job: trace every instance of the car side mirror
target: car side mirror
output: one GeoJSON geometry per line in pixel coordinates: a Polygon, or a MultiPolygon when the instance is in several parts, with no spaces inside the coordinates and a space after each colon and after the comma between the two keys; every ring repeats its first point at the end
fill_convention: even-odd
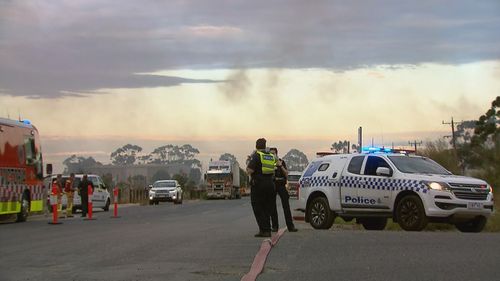
{"type": "Polygon", "coordinates": [[[388,177],[392,176],[392,173],[390,169],[386,167],[378,167],[376,170],[376,175],[380,176],[384,176],[388,177]]]}
{"type": "Polygon", "coordinates": [[[148,187],[150,189],[154,186],[150,184],[148,187]]]}

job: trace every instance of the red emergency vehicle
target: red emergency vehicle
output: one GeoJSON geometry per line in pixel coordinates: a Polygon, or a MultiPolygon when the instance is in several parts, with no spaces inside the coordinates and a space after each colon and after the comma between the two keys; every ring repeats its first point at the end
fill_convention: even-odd
{"type": "Polygon", "coordinates": [[[0,118],[0,216],[11,215],[17,214],[17,221],[25,221],[30,212],[43,211],[43,171],[42,154],[38,130],[28,121],[19,121],[2,118],[0,118]]]}

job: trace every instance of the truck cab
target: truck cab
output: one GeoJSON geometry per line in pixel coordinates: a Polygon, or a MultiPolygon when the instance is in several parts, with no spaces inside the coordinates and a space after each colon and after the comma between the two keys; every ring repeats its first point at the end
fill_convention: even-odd
{"type": "Polygon", "coordinates": [[[299,208],[306,213],[305,220],[315,228],[330,228],[336,215],[347,221],[354,220],[368,230],[380,230],[385,228],[388,218],[391,218],[405,230],[416,231],[422,230],[430,222],[452,223],[462,232],[478,232],[482,230],[493,211],[493,198],[492,187],[484,181],[474,178],[454,175],[429,158],[401,153],[396,153],[391,150],[386,149],[368,153],[330,155],[318,158],[311,162],[300,179],[299,208]]]}

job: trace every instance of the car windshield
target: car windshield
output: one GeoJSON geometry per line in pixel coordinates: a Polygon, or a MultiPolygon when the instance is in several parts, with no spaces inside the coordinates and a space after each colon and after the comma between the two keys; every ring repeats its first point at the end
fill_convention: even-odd
{"type": "Polygon", "coordinates": [[[153,185],[153,187],[174,187],[176,186],[175,182],[155,182],[153,185]]]}
{"type": "Polygon", "coordinates": [[[301,175],[288,175],[288,181],[299,181],[299,178],[300,180],[301,175]]]}
{"type": "Polygon", "coordinates": [[[432,160],[424,157],[419,157],[397,156],[387,156],[392,161],[399,171],[404,173],[408,173],[435,174],[449,175],[451,173],[441,166],[432,160]]]}

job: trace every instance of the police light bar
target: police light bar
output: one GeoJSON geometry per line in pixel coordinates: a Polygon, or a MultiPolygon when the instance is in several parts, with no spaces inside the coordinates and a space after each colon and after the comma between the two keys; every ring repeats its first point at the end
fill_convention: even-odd
{"type": "Polygon", "coordinates": [[[362,152],[365,153],[392,153],[394,152],[393,149],[389,148],[379,147],[362,147],[362,152]]]}
{"type": "Polygon", "coordinates": [[[415,151],[411,150],[396,149],[380,147],[362,147],[362,153],[393,153],[406,154],[415,153],[415,151]]]}

